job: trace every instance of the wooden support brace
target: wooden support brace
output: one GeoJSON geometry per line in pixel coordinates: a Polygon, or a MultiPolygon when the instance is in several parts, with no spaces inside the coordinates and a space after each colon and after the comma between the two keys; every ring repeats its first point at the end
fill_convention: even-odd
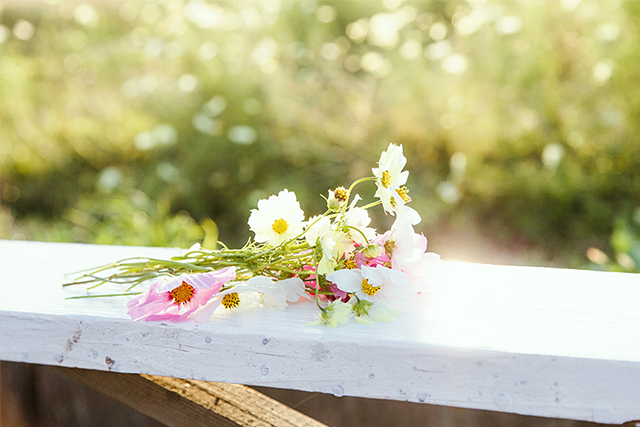
{"type": "Polygon", "coordinates": [[[211,382],[147,375],[127,374],[71,368],[57,368],[62,372],[83,382],[100,391],[169,426],[213,426],[290,427],[326,427],[325,425],[282,404],[244,385],[211,382]]]}

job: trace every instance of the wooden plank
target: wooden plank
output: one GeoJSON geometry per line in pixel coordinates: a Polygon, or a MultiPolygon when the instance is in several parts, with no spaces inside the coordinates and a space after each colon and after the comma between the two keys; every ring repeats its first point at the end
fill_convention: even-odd
{"type": "Polygon", "coordinates": [[[212,426],[293,427],[323,427],[326,426],[246,386],[234,384],[215,383],[147,375],[128,374],[71,368],[57,368],[63,373],[80,380],[98,390],[169,426],[212,426]]]}
{"type": "Polygon", "coordinates": [[[68,296],[87,294],[83,289],[60,288],[66,273],[136,255],[170,256],[177,251],[170,249],[1,241],[0,246],[0,359],[5,360],[293,389],[353,396],[398,400],[618,424],[640,418],[640,275],[557,269],[498,266],[447,262],[434,272],[423,299],[414,301],[394,323],[367,326],[356,323],[334,329],[306,326],[316,315],[315,305],[300,303],[280,313],[260,309],[242,314],[222,313],[201,324],[132,323],[126,314],[125,299],[64,300],[68,296]]]}

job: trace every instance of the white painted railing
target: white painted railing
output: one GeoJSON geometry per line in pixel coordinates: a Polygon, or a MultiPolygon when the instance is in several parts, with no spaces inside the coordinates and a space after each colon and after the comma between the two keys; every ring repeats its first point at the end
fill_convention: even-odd
{"type": "Polygon", "coordinates": [[[390,399],[618,424],[640,418],[640,275],[542,268],[514,267],[444,262],[435,273],[422,301],[415,302],[402,317],[389,324],[363,325],[356,323],[334,329],[307,325],[317,313],[312,303],[299,303],[280,313],[260,309],[240,314],[216,314],[207,324],[131,322],[126,314],[125,298],[65,300],[69,296],[86,294],[84,287],[61,287],[67,273],[132,256],[170,257],[178,251],[170,249],[6,241],[0,242],[0,360],[13,361],[266,386],[374,398],[390,399]]]}

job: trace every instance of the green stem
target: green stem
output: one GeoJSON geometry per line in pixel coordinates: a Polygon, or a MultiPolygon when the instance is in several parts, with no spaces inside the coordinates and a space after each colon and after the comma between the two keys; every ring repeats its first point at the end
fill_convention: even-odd
{"type": "Polygon", "coordinates": [[[315,270],[315,277],[316,285],[315,296],[315,300],[316,304],[321,311],[324,311],[324,309],[321,305],[319,299],[320,284],[319,281],[318,264],[317,255],[314,250],[313,257],[314,264],[315,270]]]}
{"type": "Polygon", "coordinates": [[[382,204],[382,201],[378,200],[379,201],[373,202],[371,203],[362,207],[364,209],[368,209],[372,207],[374,207],[378,205],[382,204]]]}
{"type": "Polygon", "coordinates": [[[139,295],[143,292],[136,292],[134,293],[126,293],[114,294],[96,295],[76,296],[68,297],[64,299],[74,299],[95,298],[107,297],[126,296],[132,296],[139,295]]]}
{"type": "Polygon", "coordinates": [[[348,194],[350,195],[355,186],[363,182],[372,181],[374,181],[378,178],[374,177],[369,177],[365,178],[362,178],[357,180],[353,183],[351,185],[348,190],[348,194]]]}

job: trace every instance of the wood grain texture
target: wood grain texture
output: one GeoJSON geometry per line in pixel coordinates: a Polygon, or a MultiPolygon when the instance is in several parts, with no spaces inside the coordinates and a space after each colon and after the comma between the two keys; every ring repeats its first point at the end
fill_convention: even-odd
{"type": "Polygon", "coordinates": [[[67,375],[71,376],[157,420],[169,426],[206,426],[297,427],[324,427],[324,425],[246,386],[233,384],[227,384],[145,375],[111,373],[102,371],[67,368],[58,368],[67,375]]]}
{"type": "MultiPolygon", "coordinates": [[[[640,275],[543,268],[496,266],[447,262],[433,271],[429,287],[424,289],[424,297],[407,306],[404,315],[391,324],[363,325],[356,323],[334,329],[306,326],[317,314],[313,304],[298,303],[279,313],[260,309],[240,314],[218,313],[203,324],[183,323],[131,322],[126,313],[126,298],[68,300],[64,297],[88,294],[83,288],[61,288],[67,273],[136,255],[169,257],[178,251],[171,249],[1,241],[0,246],[0,359],[4,360],[293,389],[342,395],[398,400],[618,424],[640,418],[640,275]]],[[[117,288],[105,288],[99,292],[122,291],[117,288]]]]}

